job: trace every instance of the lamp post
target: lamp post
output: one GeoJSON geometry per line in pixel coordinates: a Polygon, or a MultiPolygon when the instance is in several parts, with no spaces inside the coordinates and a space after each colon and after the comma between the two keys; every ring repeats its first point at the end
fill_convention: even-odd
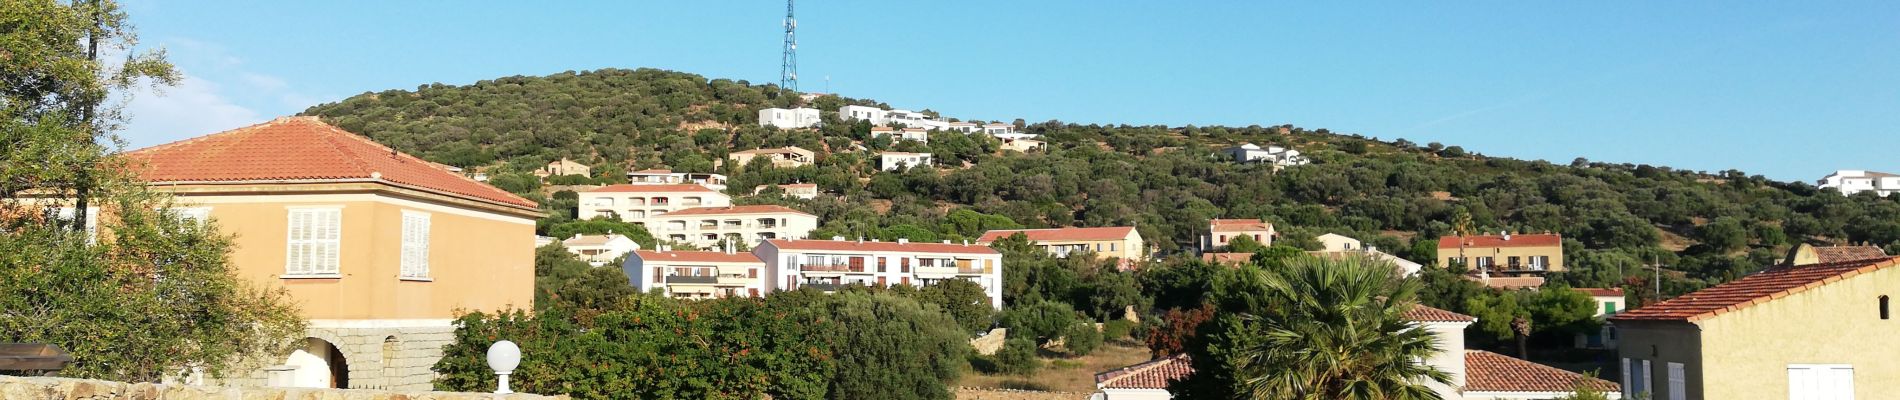
{"type": "Polygon", "coordinates": [[[491,345],[486,354],[487,363],[494,371],[498,377],[498,386],[495,394],[506,394],[513,393],[509,385],[509,376],[519,364],[521,353],[519,347],[513,341],[502,340],[491,345]]]}

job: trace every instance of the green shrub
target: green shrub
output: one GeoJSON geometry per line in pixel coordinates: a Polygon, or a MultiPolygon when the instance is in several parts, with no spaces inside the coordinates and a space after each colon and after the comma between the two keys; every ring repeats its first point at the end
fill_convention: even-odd
{"type": "Polygon", "coordinates": [[[1105,341],[1118,341],[1128,339],[1133,332],[1135,327],[1135,322],[1122,319],[1114,319],[1104,324],[1102,334],[1105,341]]]}
{"type": "Polygon", "coordinates": [[[1066,332],[1064,346],[1069,354],[1076,356],[1084,356],[1091,353],[1102,345],[1104,340],[1102,332],[1098,331],[1093,322],[1084,322],[1072,325],[1066,332]]]}
{"type": "Polygon", "coordinates": [[[1016,337],[1007,340],[1002,348],[997,351],[992,357],[997,371],[1005,374],[1024,375],[1032,374],[1041,367],[1041,362],[1036,356],[1037,347],[1034,341],[1028,338],[1016,337]]]}

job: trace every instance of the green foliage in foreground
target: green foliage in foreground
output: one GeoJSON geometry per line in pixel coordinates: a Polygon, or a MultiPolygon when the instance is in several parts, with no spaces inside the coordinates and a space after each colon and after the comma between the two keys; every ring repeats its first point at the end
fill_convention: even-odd
{"type": "Polygon", "coordinates": [[[1366,262],[1356,259],[1338,260],[1303,258],[1288,262],[1285,268],[1269,270],[1252,265],[1224,272],[1215,280],[1212,300],[1220,312],[1201,330],[1206,333],[1188,348],[1197,373],[1170,388],[1188,398],[1321,399],[1439,399],[1423,382],[1449,383],[1450,376],[1423,362],[1440,351],[1430,331],[1416,328],[1403,315],[1414,306],[1418,282],[1395,277],[1389,264],[1366,262]]]}
{"type": "Polygon", "coordinates": [[[968,337],[951,318],[935,307],[889,293],[843,292],[829,295],[810,291],[778,292],[764,299],[734,298],[685,302],[647,294],[628,296],[583,320],[564,317],[567,310],[533,316],[518,311],[498,314],[473,313],[460,318],[455,341],[445,349],[445,357],[436,365],[438,390],[492,392],[494,380],[483,359],[487,347],[499,339],[513,340],[523,347],[524,359],[512,382],[520,392],[567,394],[577,399],[668,398],[748,399],[766,396],[782,399],[950,399],[946,383],[955,379],[966,359],[968,337]]]}

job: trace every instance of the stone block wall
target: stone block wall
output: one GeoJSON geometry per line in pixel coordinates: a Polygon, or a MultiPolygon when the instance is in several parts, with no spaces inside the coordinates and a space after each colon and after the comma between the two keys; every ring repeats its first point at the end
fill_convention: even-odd
{"type": "MultiPolygon", "coordinates": [[[[314,327],[307,329],[306,336],[328,342],[341,352],[347,362],[349,374],[349,388],[406,391],[432,391],[435,375],[431,367],[443,356],[442,348],[452,342],[454,328],[450,326],[422,326],[418,327],[376,327],[370,328],[314,327]]],[[[270,371],[263,368],[282,363],[282,359],[260,360],[254,369],[246,375],[230,377],[215,383],[254,387],[269,386],[270,371]]]]}
{"type": "Polygon", "coordinates": [[[154,400],[291,399],[386,400],[533,400],[566,399],[566,396],[546,396],[530,394],[498,394],[414,391],[390,391],[363,389],[314,389],[194,386],[142,383],[130,383],[62,378],[0,376],[0,399],[15,400],[83,400],[102,399],[154,400]]]}

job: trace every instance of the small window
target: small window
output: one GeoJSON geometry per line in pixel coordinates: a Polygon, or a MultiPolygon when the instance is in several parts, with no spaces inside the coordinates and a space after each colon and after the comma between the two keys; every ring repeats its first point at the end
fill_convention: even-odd
{"type": "Polygon", "coordinates": [[[326,276],[339,274],[341,208],[293,208],[288,211],[287,263],[285,276],[326,276]]]}
{"type": "Polygon", "coordinates": [[[1879,315],[1881,320],[1888,320],[1890,317],[1890,307],[1889,296],[1883,295],[1878,298],[1879,304],[1879,315]]]}

